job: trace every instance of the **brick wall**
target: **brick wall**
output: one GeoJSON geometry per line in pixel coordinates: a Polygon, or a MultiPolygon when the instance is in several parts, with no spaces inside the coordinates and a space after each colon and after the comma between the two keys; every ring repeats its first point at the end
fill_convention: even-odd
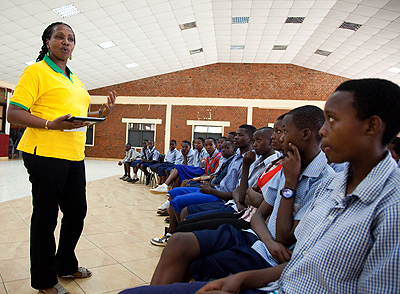
{"type": "MultiPolygon", "coordinates": [[[[293,65],[281,64],[253,64],[219,63],[134,81],[97,89],[90,90],[90,95],[107,95],[108,91],[114,89],[122,96],[177,97],[237,98],[250,99],[315,100],[326,100],[336,87],[346,79],[341,77],[293,65]]],[[[96,126],[95,135],[95,147],[86,147],[86,155],[90,157],[117,158],[124,158],[124,146],[126,139],[126,124],[121,122],[121,118],[135,118],[162,119],[162,124],[156,126],[156,148],[164,153],[165,120],[166,106],[160,105],[148,105],[125,105],[117,104],[112,115],[105,122],[96,126]]],[[[172,107],[171,130],[171,139],[176,139],[178,143],[184,139],[191,140],[192,126],[187,125],[187,120],[198,120],[231,121],[231,127],[225,127],[225,135],[231,131],[235,131],[238,126],[247,122],[247,107],[211,106],[180,106],[176,105],[172,107]]],[[[253,106],[253,124],[257,127],[265,126],[288,110],[264,109],[253,106]]],[[[91,109],[97,109],[96,105],[91,109]]]]}

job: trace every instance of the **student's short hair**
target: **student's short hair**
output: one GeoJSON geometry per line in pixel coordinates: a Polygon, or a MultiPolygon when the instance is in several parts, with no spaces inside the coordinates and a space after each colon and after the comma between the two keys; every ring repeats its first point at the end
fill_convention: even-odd
{"type": "Polygon", "coordinates": [[[246,124],[244,124],[238,127],[241,128],[246,129],[247,132],[250,137],[253,138],[253,136],[254,132],[258,129],[254,127],[254,126],[246,124]]]}
{"type": "Polygon", "coordinates": [[[147,139],[143,139],[143,142],[149,142],[149,140],[147,139]]]}
{"type": "Polygon", "coordinates": [[[126,147],[127,146],[131,147],[132,146],[131,143],[127,142],[129,143],[126,143],[126,147]]]}
{"type": "Polygon", "coordinates": [[[275,120],[277,121],[285,119],[284,118],[287,114],[288,113],[285,113],[281,115],[275,120]]]}
{"type": "Polygon", "coordinates": [[[234,136],[236,135],[236,132],[232,131],[232,132],[227,133],[230,134],[234,136]]]}
{"type": "Polygon", "coordinates": [[[234,145],[234,141],[232,140],[227,139],[224,143],[230,143],[233,147],[234,145]]]}
{"type": "Polygon", "coordinates": [[[257,133],[258,131],[267,133],[267,134],[271,137],[274,131],[273,128],[269,127],[261,127],[263,128],[257,129],[257,133]]]}
{"type": "Polygon", "coordinates": [[[396,136],[391,142],[390,144],[393,144],[393,150],[394,150],[396,154],[400,154],[400,138],[396,136]]]}
{"type": "Polygon", "coordinates": [[[353,99],[352,106],[356,109],[357,116],[360,120],[367,119],[376,114],[386,125],[382,139],[382,145],[385,146],[390,143],[400,130],[400,87],[394,83],[390,81],[382,79],[360,79],[358,80],[350,80],[341,84],[335,91],[345,91],[353,93],[353,99]]]}
{"type": "Polygon", "coordinates": [[[324,113],[322,109],[316,106],[310,105],[306,105],[304,106],[298,107],[288,112],[287,115],[292,115],[292,120],[295,125],[298,129],[303,129],[307,128],[311,130],[315,134],[317,139],[322,140],[322,137],[319,136],[319,131],[323,125],[325,121],[324,113]]]}
{"type": "Polygon", "coordinates": [[[176,140],[171,140],[170,143],[175,143],[175,146],[177,144],[176,140]]]}
{"type": "Polygon", "coordinates": [[[217,143],[216,139],[211,137],[207,137],[209,138],[206,138],[206,140],[212,140],[214,143],[215,146],[217,143]]]}
{"type": "Polygon", "coordinates": [[[204,137],[199,137],[201,136],[198,137],[194,140],[201,140],[204,145],[205,140],[204,137]]]}
{"type": "Polygon", "coordinates": [[[226,141],[228,139],[224,136],[223,136],[218,139],[222,139],[226,141]]]}
{"type": "Polygon", "coordinates": [[[191,147],[191,145],[190,141],[186,140],[183,140],[182,143],[190,145],[188,146],[191,147]]]}

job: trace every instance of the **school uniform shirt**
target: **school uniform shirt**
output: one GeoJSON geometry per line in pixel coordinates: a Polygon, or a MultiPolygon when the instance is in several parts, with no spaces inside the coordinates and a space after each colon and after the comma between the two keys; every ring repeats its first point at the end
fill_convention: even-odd
{"type": "Polygon", "coordinates": [[[201,159],[206,159],[208,155],[208,153],[204,147],[203,147],[200,152],[200,154],[198,150],[193,150],[195,155],[194,160],[194,166],[202,168],[202,164],[201,159]]]}
{"type": "Polygon", "coordinates": [[[227,175],[221,180],[220,185],[215,187],[216,190],[227,192],[231,192],[238,186],[238,182],[241,176],[242,168],[243,157],[244,155],[240,153],[240,149],[237,149],[235,156],[229,165],[227,173],[227,175]]]}
{"type": "Polygon", "coordinates": [[[176,148],[172,150],[168,150],[165,158],[165,162],[170,163],[174,163],[179,152],[176,148]]]}
{"type": "Polygon", "coordinates": [[[145,152],[146,154],[146,158],[147,160],[158,161],[158,160],[160,153],[154,146],[151,150],[148,147],[145,152]]]}
{"type": "MultiPolygon", "coordinates": [[[[195,154],[193,150],[191,148],[186,156],[187,160],[187,164],[185,165],[192,166],[194,165],[194,158],[195,154]]],[[[184,165],[184,157],[181,151],[182,150],[180,150],[177,156],[174,164],[177,165],[179,164],[184,165]]]]}
{"type": "MultiPolygon", "coordinates": [[[[63,115],[70,114],[73,116],[87,116],[90,100],[90,96],[85,87],[74,73],[67,67],[68,77],[46,54],[43,60],[27,67],[24,71],[16,87],[10,103],[24,109],[34,115],[43,119],[51,121],[63,115]]],[[[26,128],[17,149],[27,153],[34,154],[40,156],[64,159],[74,161],[80,161],[84,159],[85,144],[86,138],[86,128],[82,128],[69,131],[55,130],[48,130],[44,128],[44,121],[43,128],[26,128]]]]}
{"type": "MultiPolygon", "coordinates": [[[[296,190],[294,207],[293,212],[293,220],[300,220],[304,215],[314,197],[315,191],[321,182],[326,179],[326,177],[335,173],[331,167],[327,164],[327,160],[325,155],[321,150],[318,154],[299,176],[298,182],[296,190]]],[[[261,189],[265,201],[273,207],[273,209],[268,222],[267,227],[273,239],[276,239],[276,225],[277,215],[281,198],[280,191],[284,188],[285,180],[283,169],[282,169],[265,185],[261,189]]],[[[270,253],[265,244],[260,240],[258,240],[253,244],[252,248],[266,260],[271,266],[278,265],[279,263],[270,253]]],[[[257,234],[252,230],[247,230],[255,234],[257,234]]],[[[290,247],[293,248],[294,245],[290,247]]]]}
{"type": "Polygon", "coordinates": [[[399,293],[400,285],[399,273],[400,247],[399,229],[400,219],[400,172],[388,151],[386,156],[381,162],[377,164],[351,194],[346,195],[347,180],[349,173],[349,166],[345,171],[327,179],[318,189],[307,213],[296,228],[295,233],[297,243],[290,261],[283,271],[279,282],[271,285],[273,289],[280,289],[280,293],[399,293]]]}
{"type": "Polygon", "coordinates": [[[228,171],[229,166],[232,161],[236,155],[232,155],[232,156],[227,159],[227,158],[222,157],[220,160],[219,165],[215,173],[215,180],[212,181],[213,185],[219,185],[222,180],[226,175],[228,171]],[[223,163],[221,163],[222,159],[225,159],[223,163]]]}
{"type": "Polygon", "coordinates": [[[133,161],[140,158],[141,155],[132,147],[130,150],[126,151],[126,155],[124,159],[120,162],[124,163],[133,161]]]}

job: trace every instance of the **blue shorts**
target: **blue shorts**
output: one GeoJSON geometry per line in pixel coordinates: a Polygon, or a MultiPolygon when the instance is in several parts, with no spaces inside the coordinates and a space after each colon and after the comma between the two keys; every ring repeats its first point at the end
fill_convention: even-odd
{"type": "Polygon", "coordinates": [[[136,167],[138,163],[140,165],[141,164],[141,160],[134,160],[136,161],[132,161],[131,164],[132,167],[136,167]]]}
{"type": "Polygon", "coordinates": [[[171,199],[174,199],[176,196],[183,195],[191,193],[200,193],[200,188],[196,187],[192,187],[188,186],[190,187],[178,187],[174,188],[167,193],[171,196],[171,199]]]}
{"type": "MultiPolygon", "coordinates": [[[[192,282],[190,283],[176,283],[168,285],[152,286],[143,286],[135,288],[125,290],[118,293],[123,294],[158,294],[156,293],[165,294],[193,294],[208,282],[192,282]]],[[[239,292],[245,294],[255,294],[268,293],[259,290],[253,289],[244,289],[239,292]]]]}
{"type": "Polygon", "coordinates": [[[260,269],[266,268],[271,266],[254,250],[250,247],[258,240],[258,237],[251,233],[239,230],[228,224],[223,224],[216,230],[202,230],[193,232],[198,240],[200,248],[200,256],[191,262],[190,267],[193,278],[197,281],[207,281],[211,278],[215,279],[225,277],[229,275],[244,271],[260,269]]]}
{"type": "Polygon", "coordinates": [[[213,213],[224,212],[229,212],[233,213],[236,212],[232,206],[232,205],[226,203],[221,201],[217,201],[213,202],[198,204],[188,206],[187,208],[189,215],[185,218],[188,219],[213,213]]]}
{"type": "Polygon", "coordinates": [[[205,175],[205,171],[203,168],[191,166],[183,165],[175,165],[175,167],[178,171],[180,182],[181,184],[182,182],[182,181],[186,179],[190,179],[204,175],[205,175]]]}
{"type": "Polygon", "coordinates": [[[157,174],[160,176],[166,176],[165,170],[169,167],[173,167],[174,165],[173,163],[165,162],[161,163],[157,163],[150,166],[151,169],[153,169],[157,170],[157,174]]]}
{"type": "MultiPolygon", "coordinates": [[[[213,195],[208,194],[204,194],[200,192],[196,193],[191,193],[177,196],[170,201],[170,205],[172,205],[173,209],[179,214],[181,213],[182,209],[190,205],[204,203],[212,202],[217,201],[221,202],[223,201],[219,198],[213,195]]],[[[195,187],[194,187],[191,189],[199,189],[195,187]]],[[[185,188],[191,188],[189,187],[182,187],[185,188]]]]}
{"type": "Polygon", "coordinates": [[[144,167],[148,167],[154,165],[154,162],[144,162],[146,163],[142,163],[142,164],[144,167]]]}

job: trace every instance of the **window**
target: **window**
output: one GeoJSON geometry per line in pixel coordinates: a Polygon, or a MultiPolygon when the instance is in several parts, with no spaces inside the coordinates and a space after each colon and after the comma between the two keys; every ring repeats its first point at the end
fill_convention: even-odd
{"type": "Polygon", "coordinates": [[[194,125],[193,128],[193,139],[197,138],[198,137],[202,137],[206,139],[206,138],[210,137],[216,139],[218,139],[222,136],[223,132],[223,127],[221,126],[206,126],[194,125]]]}
{"type": "Polygon", "coordinates": [[[141,147],[144,139],[148,139],[150,141],[154,141],[155,133],[155,124],[135,123],[128,123],[128,141],[132,146],[137,147],[141,147]]]}
{"type": "Polygon", "coordinates": [[[94,146],[94,131],[95,125],[94,124],[87,127],[86,138],[86,146],[94,146]]]}

